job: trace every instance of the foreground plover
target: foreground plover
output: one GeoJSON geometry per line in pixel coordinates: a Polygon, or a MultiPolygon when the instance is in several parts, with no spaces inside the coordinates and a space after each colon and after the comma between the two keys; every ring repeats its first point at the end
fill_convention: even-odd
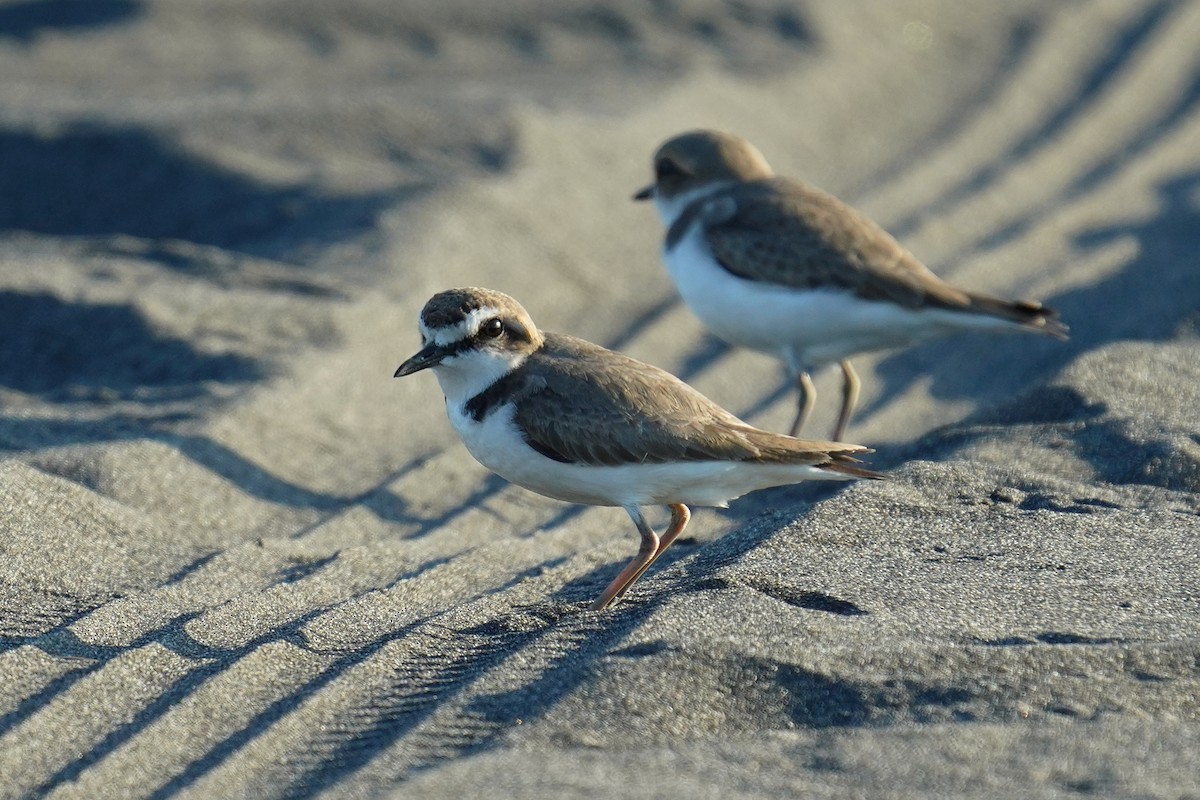
{"type": "Polygon", "coordinates": [[[591,606],[601,610],[620,597],[682,532],[690,516],[688,505],[724,507],[728,501],[753,490],[808,480],[843,480],[881,475],[861,467],[852,455],[871,452],[863,446],[796,439],[750,427],[669,373],[578,338],[539,331],[523,307],[508,295],[488,289],[466,288],[437,293],[425,305],[418,322],[424,347],[395,370],[396,378],[432,368],[444,394],[449,420],[472,455],[483,465],[510,482],[565,502],[624,507],[642,536],[639,551],[591,606]],[[670,526],[659,538],[640,511],[644,505],[669,505],[672,516],[670,526]]]}
{"type": "Polygon", "coordinates": [[[848,359],[854,354],[909,345],[942,334],[963,330],[1032,331],[1065,340],[1067,330],[1054,311],[1032,301],[1008,301],[957,288],[937,277],[883,229],[839,199],[799,181],[776,176],[760,152],[745,139],[726,133],[702,130],[682,134],[665,142],[654,155],[655,182],[634,195],[637,200],[653,199],[667,232],[663,249],[665,264],[685,304],[722,340],[782,358],[800,388],[798,410],[790,431],[796,436],[811,411],[816,397],[810,371],[837,360],[843,373],[842,405],[832,438],[841,440],[857,401],[859,381],[848,359]]]}

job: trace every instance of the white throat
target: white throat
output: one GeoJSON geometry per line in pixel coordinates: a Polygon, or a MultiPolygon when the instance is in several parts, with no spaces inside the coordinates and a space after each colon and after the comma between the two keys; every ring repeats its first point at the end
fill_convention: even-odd
{"type": "Polygon", "coordinates": [[[528,358],[528,353],[504,352],[489,349],[470,349],[445,360],[433,369],[449,407],[460,411],[466,402],[521,365],[528,358]]]}
{"type": "Polygon", "coordinates": [[[668,198],[662,196],[656,191],[654,195],[654,203],[664,226],[669,229],[688,206],[697,200],[706,197],[731,185],[735,181],[711,182],[668,198]]]}

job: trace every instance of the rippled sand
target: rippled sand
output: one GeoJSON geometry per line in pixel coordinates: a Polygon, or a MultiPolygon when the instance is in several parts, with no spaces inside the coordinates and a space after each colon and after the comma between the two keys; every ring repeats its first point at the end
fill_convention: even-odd
{"type": "MultiPolygon", "coordinates": [[[[0,4],[0,781],[1,797],[923,797],[1185,796],[1198,793],[1200,671],[1200,144],[1200,4],[1167,2],[839,3],[445,2],[273,0],[47,0],[0,4]],[[612,613],[583,611],[637,547],[622,511],[569,507],[502,484],[473,462],[452,434],[433,378],[391,379],[417,345],[416,312],[433,291],[482,284],[516,295],[544,328],[582,335],[672,370],[730,409],[767,428],[786,428],[794,402],[776,362],[716,343],[677,301],[658,258],[659,221],[630,195],[649,180],[649,154],[667,136],[698,125],[733,130],[755,142],[777,169],[832,190],[876,218],[938,273],[970,288],[1046,301],[1072,326],[1070,342],[973,334],[859,361],[864,404],[849,433],[893,480],[841,488],[804,486],[756,493],[722,513],[700,511],[685,537],[612,613]]],[[[833,426],[834,374],[821,375],[814,435],[833,426]]]]}

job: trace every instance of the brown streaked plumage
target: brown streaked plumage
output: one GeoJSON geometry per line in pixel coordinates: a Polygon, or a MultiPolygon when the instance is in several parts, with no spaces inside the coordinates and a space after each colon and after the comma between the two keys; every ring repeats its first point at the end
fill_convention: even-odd
{"type": "Polygon", "coordinates": [[[882,476],[859,465],[854,456],[871,451],[859,445],[800,440],[749,426],[667,372],[574,337],[539,331],[523,308],[512,298],[492,290],[465,289],[439,293],[427,303],[420,320],[425,347],[396,370],[397,378],[432,367],[444,391],[450,420],[475,458],[506,479],[547,496],[572,502],[625,507],[642,536],[641,549],[593,605],[601,609],[623,594],[680,533],[689,521],[688,505],[722,505],[748,491],[810,479],[878,478],[882,476]],[[662,503],[672,510],[672,524],[660,539],[648,524],[639,506],[662,503]]]}
{"type": "Polygon", "coordinates": [[[847,358],[854,353],[907,344],[951,329],[979,327],[985,318],[1011,323],[1010,327],[1065,339],[1067,330],[1054,311],[1032,301],[1010,301],[960,289],[939,278],[877,224],[836,197],[797,180],[775,176],[758,150],[742,138],[716,131],[692,131],[666,141],[654,156],[656,183],[634,195],[637,200],[654,198],[668,227],[664,248],[668,265],[685,300],[707,324],[730,342],[783,356],[794,371],[802,398],[791,431],[795,436],[811,409],[814,396],[809,371],[829,361],[840,361],[844,376],[843,403],[833,438],[841,439],[857,398],[858,380],[847,358]],[[782,330],[774,342],[762,334],[739,336],[739,316],[751,316],[745,309],[722,311],[720,295],[740,292],[739,281],[777,289],[781,304],[796,298],[796,308],[812,312],[826,292],[845,299],[851,311],[887,306],[897,310],[888,319],[874,311],[876,320],[845,323],[853,332],[839,354],[837,342],[840,312],[831,312],[827,325],[812,324],[794,341],[782,330]],[[708,258],[733,280],[708,277],[703,289],[688,287],[697,258],[708,258]],[[697,237],[687,256],[680,256],[689,235],[697,237]],[[875,336],[863,335],[872,323],[877,327],[875,336]],[[920,315],[931,317],[928,325],[921,325],[920,315]],[[672,258],[690,261],[672,266],[672,258]]]}

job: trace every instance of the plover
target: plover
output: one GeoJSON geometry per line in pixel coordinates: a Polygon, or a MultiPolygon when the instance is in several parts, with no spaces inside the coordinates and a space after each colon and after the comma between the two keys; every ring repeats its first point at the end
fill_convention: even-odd
{"type": "Polygon", "coordinates": [[[510,296],[488,289],[468,288],[439,292],[425,304],[419,319],[423,348],[395,371],[396,378],[432,368],[443,392],[449,420],[476,461],[507,480],[537,493],[567,502],[625,508],[641,535],[639,551],[591,606],[601,610],[621,596],[682,532],[689,520],[689,506],[725,507],[728,501],[753,490],[811,480],[841,480],[882,477],[860,466],[854,456],[871,451],[859,445],[802,440],[753,428],[663,370],[571,336],[539,331],[525,309],[510,296]],[[671,509],[671,524],[661,537],[651,528],[640,507],[663,504],[671,509]]]}
{"type": "Polygon", "coordinates": [[[662,144],[653,157],[655,182],[633,195],[636,200],[653,199],[667,231],[662,252],[666,266],[685,304],[718,336],[727,342],[782,358],[799,389],[799,404],[790,433],[796,436],[812,410],[816,395],[810,372],[826,364],[838,361],[843,375],[842,404],[832,439],[841,440],[858,398],[859,380],[848,358],[856,354],[905,346],[947,333],[964,330],[1028,331],[1065,339],[1067,330],[1053,310],[1031,301],[1009,301],[961,289],[939,278],[876,223],[831,195],[799,181],[776,176],[761,153],[750,142],[729,133],[701,130],[681,134],[662,144]]]}

